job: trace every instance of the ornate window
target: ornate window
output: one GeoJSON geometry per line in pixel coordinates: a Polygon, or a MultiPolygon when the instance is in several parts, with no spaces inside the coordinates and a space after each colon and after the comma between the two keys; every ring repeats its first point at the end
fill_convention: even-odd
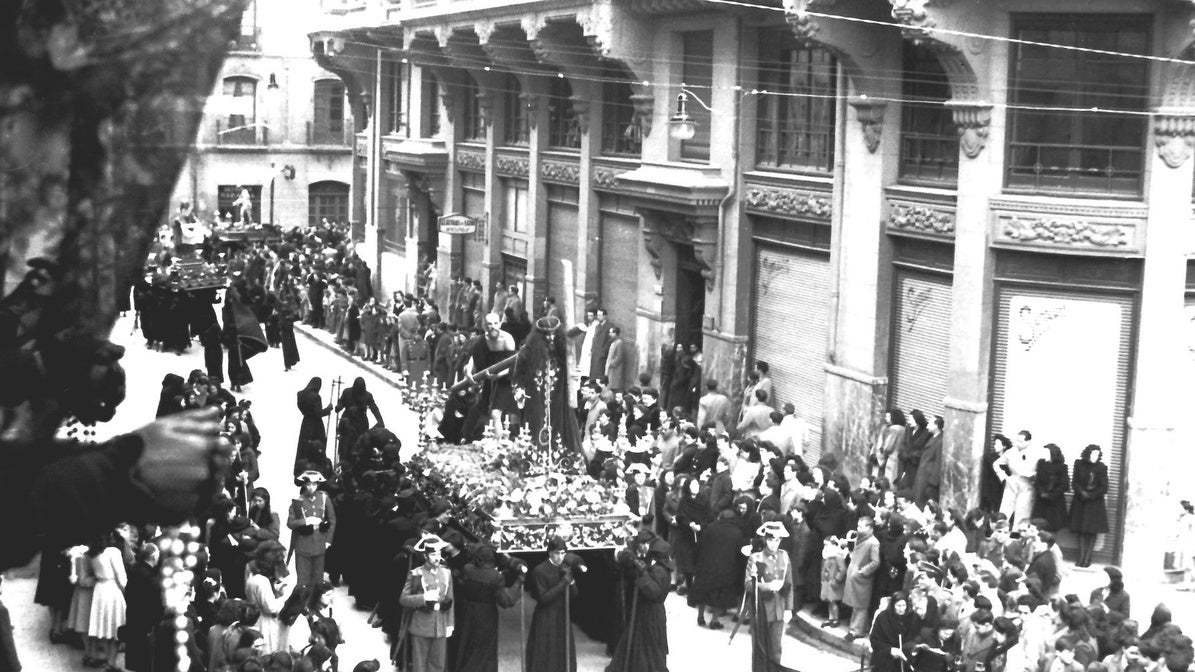
{"type": "MultiPolygon", "coordinates": [[[[711,99],[713,80],[713,30],[682,32],[683,63],[682,68],[682,84],[708,105],[711,104],[711,99]]],[[[688,111],[695,124],[696,131],[692,139],[680,142],[680,156],[682,160],[708,161],[710,157],[710,134],[711,114],[702,104],[694,102],[688,106],[688,111]]]]}
{"type": "Polygon", "coordinates": [[[314,107],[309,144],[326,145],[343,145],[348,143],[345,134],[345,88],[342,82],[335,80],[321,80],[314,83],[314,107]]]}
{"type": "Polygon", "coordinates": [[[223,84],[224,96],[231,99],[231,112],[218,126],[218,134],[219,144],[256,144],[257,138],[256,109],[256,92],[257,80],[243,76],[225,77],[223,84]]]}
{"type": "Polygon", "coordinates": [[[902,182],[956,185],[957,181],[959,153],[959,140],[951,111],[943,105],[950,96],[950,86],[944,70],[937,58],[929,49],[906,42],[904,46],[901,119],[900,154],[899,174],[902,182]]]}
{"type": "Polygon", "coordinates": [[[620,76],[612,71],[606,75],[607,80],[603,84],[603,105],[601,150],[604,155],[640,156],[642,146],[642,131],[635,118],[635,110],[632,98],[633,90],[627,81],[609,81],[620,76]]]}
{"type": "MultiPolygon", "coordinates": [[[[1010,108],[1008,112],[1009,142],[1005,185],[1011,189],[1075,193],[1136,195],[1141,193],[1147,132],[1147,116],[1103,111],[1073,112],[1091,109],[1146,112],[1150,80],[1147,60],[1123,56],[1021,44],[1010,44],[1010,108]],[[1069,108],[1065,110],[1018,109],[1031,107],[1069,108]]],[[[1150,55],[1150,17],[1094,15],[1023,15],[1014,17],[1013,38],[1111,52],[1150,55]]]]}
{"type": "Polygon", "coordinates": [[[484,141],[486,137],[486,129],[481,109],[480,91],[476,83],[471,77],[466,77],[465,97],[463,103],[463,116],[462,121],[463,131],[463,139],[467,141],[484,141]]]}
{"type": "Polygon", "coordinates": [[[570,84],[565,78],[557,77],[551,80],[548,111],[549,117],[549,126],[548,143],[550,147],[568,149],[580,149],[581,139],[578,119],[573,106],[572,96],[573,92],[570,84]]]}
{"type": "Polygon", "coordinates": [[[504,80],[503,95],[503,102],[505,115],[504,138],[504,145],[529,145],[530,131],[527,101],[523,98],[521,86],[518,79],[513,75],[508,74],[504,80]]]}
{"type": "Polygon", "coordinates": [[[308,188],[309,210],[309,225],[313,227],[319,225],[324,218],[333,223],[345,223],[348,219],[349,186],[343,183],[332,181],[313,182],[308,188]]]}
{"type": "Polygon", "coordinates": [[[760,39],[759,89],[766,91],[758,97],[756,160],[757,166],[777,169],[831,172],[833,167],[837,81],[837,65],[835,57],[827,51],[798,45],[790,31],[784,30],[770,39],[760,39]]]}

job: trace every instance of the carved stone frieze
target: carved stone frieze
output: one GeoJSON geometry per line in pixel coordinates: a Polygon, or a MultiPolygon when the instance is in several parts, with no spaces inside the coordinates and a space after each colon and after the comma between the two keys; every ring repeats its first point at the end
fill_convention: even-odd
{"type": "Polygon", "coordinates": [[[899,229],[953,237],[955,230],[956,223],[954,214],[943,210],[916,204],[893,203],[889,217],[889,226],[895,229],[899,229]]]}
{"type": "Polygon", "coordinates": [[[546,20],[543,16],[533,15],[526,15],[520,20],[520,24],[528,41],[534,42],[538,37],[540,32],[546,25],[546,20]]]}
{"type": "Polygon", "coordinates": [[[1008,239],[1023,242],[1036,242],[1071,247],[1087,247],[1109,249],[1128,247],[1132,242],[1131,227],[1110,223],[1097,223],[1074,219],[1059,219],[1014,213],[1000,218],[1001,235],[1008,239]]]}
{"type": "Polygon", "coordinates": [[[485,21],[479,21],[475,23],[473,29],[478,38],[479,44],[484,45],[488,44],[497,27],[495,22],[490,19],[485,21]]]}
{"type": "Polygon", "coordinates": [[[825,195],[778,187],[748,186],[744,195],[744,200],[747,207],[754,210],[780,216],[796,216],[829,221],[832,211],[832,203],[829,197],[825,195]]]}
{"type": "Polygon", "coordinates": [[[458,168],[463,169],[484,172],[486,167],[485,154],[478,152],[458,151],[456,155],[456,163],[458,168]]]}
{"type": "Polygon", "coordinates": [[[608,56],[614,33],[613,6],[611,0],[598,0],[577,13],[577,22],[582,28],[583,34],[598,53],[603,56],[608,56]]]}
{"type": "Polygon", "coordinates": [[[574,163],[566,163],[550,161],[544,161],[541,165],[541,174],[547,181],[559,182],[573,184],[579,184],[580,172],[580,167],[574,163]]]}
{"type": "Polygon", "coordinates": [[[1192,156],[1192,152],[1195,147],[1195,114],[1176,114],[1160,112],[1154,115],[1154,141],[1160,157],[1169,168],[1177,168],[1181,166],[1192,156]]]}
{"type": "Polygon", "coordinates": [[[887,103],[864,98],[858,98],[850,101],[851,106],[856,110],[858,119],[863,133],[865,145],[869,152],[874,154],[878,149],[882,138],[883,122],[887,103]]]}
{"type": "Polygon", "coordinates": [[[930,29],[936,27],[936,23],[932,17],[929,10],[934,7],[942,7],[950,4],[952,0],[890,0],[893,18],[902,25],[902,31],[907,39],[911,39],[915,41],[928,35],[930,29]]]}
{"type": "Polygon", "coordinates": [[[592,172],[592,179],[594,186],[598,188],[613,189],[619,187],[618,178],[622,171],[617,171],[609,168],[595,167],[592,172]]]}
{"type": "Polygon", "coordinates": [[[529,160],[525,157],[503,156],[497,156],[495,159],[495,168],[498,173],[508,176],[525,178],[529,176],[529,160]]]}
{"type": "Polygon", "coordinates": [[[815,35],[820,29],[818,22],[809,14],[809,10],[816,10],[836,4],[838,0],[784,0],[786,18],[798,40],[804,43],[816,42],[815,35]]]}
{"type": "Polygon", "coordinates": [[[960,139],[960,148],[966,157],[973,159],[977,157],[985,146],[988,138],[991,121],[992,104],[985,102],[959,101],[951,101],[945,102],[946,108],[951,109],[960,139]]]}

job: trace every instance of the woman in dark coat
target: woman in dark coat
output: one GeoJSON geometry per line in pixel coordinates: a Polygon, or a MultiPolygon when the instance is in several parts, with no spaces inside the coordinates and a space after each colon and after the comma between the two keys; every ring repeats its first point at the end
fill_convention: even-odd
{"type": "Polygon", "coordinates": [[[698,611],[697,621],[699,625],[706,625],[705,610],[708,606],[711,610],[709,628],[716,630],[724,626],[717,620],[725,611],[737,608],[742,582],[742,574],[739,568],[740,549],[744,543],[744,537],[733,510],[727,509],[720,512],[717,519],[703,529],[697,545],[697,560],[692,587],[689,593],[689,604],[696,607],[698,611]]]}
{"type": "Polygon", "coordinates": [[[611,662],[606,668],[606,672],[667,672],[667,656],[669,651],[667,629],[667,617],[664,602],[670,591],[672,569],[669,543],[656,538],[650,545],[645,563],[641,566],[634,587],[636,593],[634,598],[633,627],[625,628],[613,653],[611,662]]]}
{"type": "Polygon", "coordinates": [[[904,552],[908,538],[904,533],[903,521],[890,520],[887,526],[882,528],[876,527],[875,534],[880,550],[880,565],[874,576],[871,607],[872,612],[878,607],[880,597],[885,596],[899,590],[904,586],[907,567],[907,560],[904,552]]]}
{"type": "Polygon", "coordinates": [[[669,390],[669,402],[672,407],[680,407],[688,414],[692,414],[696,404],[695,394],[692,388],[692,378],[696,375],[699,368],[691,356],[683,350],[683,345],[677,344],[682,350],[678,350],[674,371],[669,390]]]}
{"type": "Polygon", "coordinates": [[[352,452],[359,437],[369,429],[367,412],[371,411],[376,419],[378,425],[384,426],[380,411],[371,393],[367,391],[364,379],[358,376],[351,387],[343,391],[336,407],[336,411],[342,413],[338,428],[339,434],[337,451],[339,460],[344,461],[352,452]]]}
{"type": "Polygon", "coordinates": [[[124,594],[127,607],[127,619],[123,640],[125,644],[125,668],[134,672],[150,672],[152,654],[149,637],[152,630],[162,619],[164,612],[158,578],[158,549],[153,543],[142,545],[138,551],[136,560],[129,570],[124,594]]]}
{"type": "Polygon", "coordinates": [[[455,591],[457,615],[456,644],[457,657],[452,669],[456,672],[498,672],[499,608],[509,608],[516,603],[522,590],[523,578],[519,574],[512,586],[507,586],[504,575],[495,567],[495,552],[493,547],[484,543],[475,550],[473,560],[464,566],[455,591]]]}
{"type": "Polygon", "coordinates": [[[1102,461],[1102,451],[1099,445],[1091,444],[1084,449],[1079,460],[1074,462],[1072,473],[1072,486],[1074,494],[1071,506],[1069,520],[1069,529],[1078,535],[1080,548],[1077,567],[1088,567],[1091,563],[1091,557],[1098,534],[1108,532],[1108,521],[1104,498],[1108,489],[1108,480],[1107,467],[1102,461]]]}
{"type": "Polygon", "coordinates": [[[1036,469],[1034,481],[1036,497],[1031,517],[1044,519],[1047,524],[1039,528],[1055,533],[1067,524],[1067,511],[1064,493],[1069,490],[1069,478],[1064,456],[1057,445],[1052,443],[1045,446],[1049,453],[1049,458],[1039,460],[1036,469]]]}
{"type": "Polygon", "coordinates": [[[318,445],[318,456],[322,458],[325,453],[327,438],[324,418],[332,411],[332,404],[323,407],[320,392],[323,380],[319,377],[312,377],[306,387],[297,394],[297,407],[303,417],[299,431],[294,466],[295,477],[304,470],[303,462],[310,462],[318,445]]]}
{"type": "Polygon", "coordinates": [[[35,603],[49,608],[51,616],[49,638],[52,645],[64,641],[65,620],[69,610],[75,588],[70,579],[72,564],[71,558],[63,551],[44,547],[41,553],[38,578],[35,594],[35,603]]]}
{"type": "Polygon", "coordinates": [[[300,359],[294,332],[294,324],[298,319],[298,311],[292,299],[288,295],[280,304],[279,309],[278,326],[285,370],[288,371],[298,363],[300,359]]]}
{"type": "Polygon", "coordinates": [[[821,488],[818,496],[808,504],[808,521],[811,533],[810,543],[813,550],[808,554],[805,573],[806,584],[812,586],[820,586],[822,562],[821,552],[825,539],[833,536],[841,538],[847,533],[847,512],[842,495],[832,486],[821,488]]]}
{"type": "Polygon", "coordinates": [[[575,604],[577,591],[569,564],[564,561],[566,550],[565,542],[559,537],[553,537],[548,544],[548,559],[536,566],[530,573],[528,590],[536,602],[530,625],[526,650],[526,672],[576,672],[576,649],[572,625],[566,617],[565,609],[566,591],[570,600],[575,604]]]}
{"type": "Polygon", "coordinates": [[[871,664],[873,672],[902,672],[907,667],[906,658],[908,649],[902,649],[920,633],[919,619],[911,607],[907,594],[898,591],[890,596],[888,607],[875,618],[869,637],[871,648],[871,664]]]}
{"type": "Polygon", "coordinates": [[[698,536],[711,518],[708,502],[708,493],[697,478],[690,476],[685,476],[678,479],[680,498],[674,528],[671,536],[677,573],[685,579],[677,594],[685,594],[692,586],[693,576],[698,566],[698,536]]]}

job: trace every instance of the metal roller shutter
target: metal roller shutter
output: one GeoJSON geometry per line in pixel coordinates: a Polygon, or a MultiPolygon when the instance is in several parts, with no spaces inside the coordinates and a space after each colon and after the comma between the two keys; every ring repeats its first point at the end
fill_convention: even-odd
{"type": "Polygon", "coordinates": [[[578,254],[577,243],[577,224],[578,210],[575,204],[553,202],[549,201],[548,208],[549,231],[548,236],[548,256],[546,267],[548,294],[556,299],[556,305],[562,310],[571,297],[565,296],[565,288],[562,264],[559,260],[566,259],[576,262],[578,254]]]}
{"type": "Polygon", "coordinates": [[[485,199],[484,192],[465,188],[463,192],[463,209],[465,215],[479,220],[478,228],[476,233],[464,236],[463,247],[463,275],[475,279],[481,279],[483,286],[488,288],[490,280],[481,277],[483,270],[482,266],[485,254],[485,224],[481,221],[485,214],[485,199]]]}
{"type": "Polygon", "coordinates": [[[600,255],[601,260],[599,304],[607,309],[611,321],[621,328],[624,340],[635,342],[636,316],[636,297],[638,272],[639,222],[636,218],[603,211],[601,228],[602,232],[600,255]]]}
{"type": "Polygon", "coordinates": [[[949,277],[902,270],[897,271],[895,309],[893,314],[892,337],[892,358],[890,382],[890,405],[906,411],[919,408],[929,417],[943,412],[943,401],[947,393],[951,323],[951,283],[949,277]]]}
{"type": "MultiPolygon", "coordinates": [[[[991,433],[1012,434],[1024,428],[1031,431],[1036,444],[1057,443],[1066,456],[1068,469],[1088,443],[1100,444],[1109,473],[1109,489],[1105,498],[1110,532],[1100,536],[1093,559],[1097,563],[1114,563],[1120,547],[1123,464],[1125,452],[1127,406],[1133,343],[1133,299],[1127,296],[1083,294],[1001,285],[998,294],[996,346],[992,370],[991,433]]],[[[1064,530],[1057,539],[1066,551],[1077,549],[1075,536],[1064,530]]]]}
{"type": "Polygon", "coordinates": [[[822,446],[822,422],[825,387],[825,369],[828,335],[830,267],[828,255],[757,244],[755,248],[752,349],[754,359],[769,362],[773,385],[773,405],[779,408],[790,401],[809,425],[809,450],[814,462],[820,457],[822,446]]]}

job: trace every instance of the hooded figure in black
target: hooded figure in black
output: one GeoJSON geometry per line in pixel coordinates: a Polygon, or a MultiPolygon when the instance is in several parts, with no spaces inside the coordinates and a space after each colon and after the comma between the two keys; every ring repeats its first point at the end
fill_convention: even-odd
{"type": "Polygon", "coordinates": [[[367,389],[363,377],[357,377],[351,387],[343,391],[335,409],[342,414],[339,423],[338,458],[343,462],[356,444],[359,437],[369,429],[367,411],[371,411],[376,419],[378,425],[385,425],[373,396],[367,389]]]}
{"type": "Polygon", "coordinates": [[[871,662],[873,672],[901,672],[907,665],[907,655],[902,648],[920,634],[919,618],[913,610],[907,594],[898,591],[890,596],[888,607],[875,618],[869,637],[872,651],[871,662]]]}
{"type": "Polygon", "coordinates": [[[185,395],[184,379],[180,375],[169,373],[163,378],[159,401],[155,417],[158,418],[178,412],[182,410],[182,400],[185,395]]]}
{"type": "Polygon", "coordinates": [[[322,381],[320,377],[312,377],[306,387],[297,394],[297,407],[303,417],[298,437],[294,470],[295,477],[304,470],[303,462],[314,464],[313,458],[317,458],[321,461],[325,454],[327,439],[324,419],[332,410],[331,403],[324,407],[320,395],[322,381]]]}
{"type": "Polygon", "coordinates": [[[452,669],[456,672],[498,672],[499,608],[509,608],[518,601],[523,587],[523,573],[516,573],[513,584],[509,585],[503,573],[496,568],[496,555],[493,547],[483,543],[474,548],[472,560],[466,564],[460,574],[456,590],[458,617],[456,636],[456,659],[452,669]]]}
{"type": "Polygon", "coordinates": [[[606,672],[667,672],[667,657],[669,650],[667,634],[667,617],[664,602],[670,591],[672,568],[670,557],[671,551],[669,544],[661,539],[655,539],[647,548],[645,557],[634,559],[635,574],[633,605],[629,623],[613,652],[611,663],[606,667],[606,672]]]}

